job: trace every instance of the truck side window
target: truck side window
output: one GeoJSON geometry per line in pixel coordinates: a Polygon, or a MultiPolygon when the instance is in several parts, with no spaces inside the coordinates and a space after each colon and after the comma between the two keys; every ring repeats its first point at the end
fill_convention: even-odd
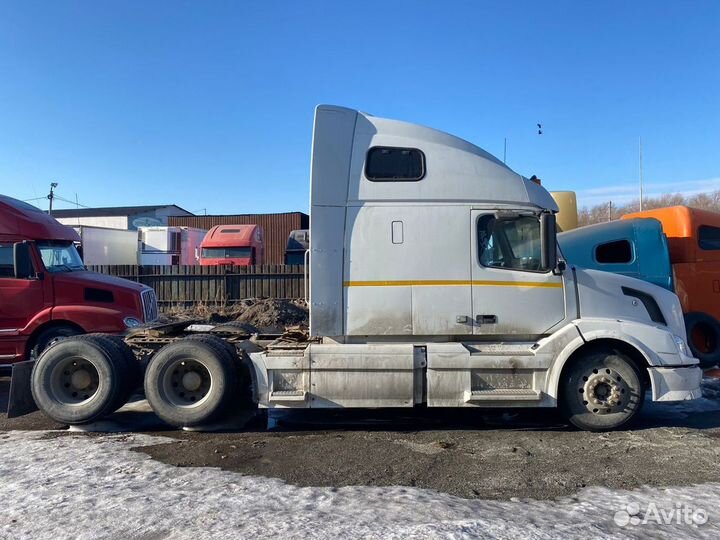
{"type": "Polygon", "coordinates": [[[699,245],[701,249],[708,250],[720,250],[720,227],[705,226],[704,225],[699,227],[699,245]]]}
{"type": "Polygon", "coordinates": [[[488,267],[530,271],[544,271],[541,267],[541,244],[540,223],[537,218],[530,216],[523,216],[497,219],[492,215],[484,215],[478,221],[477,239],[481,265],[488,267]]]}
{"type": "Polygon", "coordinates": [[[597,245],[595,249],[595,258],[598,263],[604,263],[609,264],[616,263],[628,263],[632,261],[633,257],[631,243],[627,240],[618,240],[597,245]]]}
{"type": "Polygon", "coordinates": [[[365,165],[365,175],[369,180],[379,182],[419,181],[425,176],[425,156],[419,149],[390,147],[373,147],[368,150],[365,165]]]}
{"type": "Polygon", "coordinates": [[[0,278],[13,278],[15,274],[14,272],[13,253],[13,244],[0,244],[0,278]]]}

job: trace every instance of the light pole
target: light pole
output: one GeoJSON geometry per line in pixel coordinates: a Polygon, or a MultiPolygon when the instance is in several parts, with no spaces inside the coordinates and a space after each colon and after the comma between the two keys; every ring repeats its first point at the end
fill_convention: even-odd
{"type": "Polygon", "coordinates": [[[48,196],[49,202],[49,215],[53,215],[52,214],[54,195],[54,188],[58,187],[58,183],[53,181],[50,185],[50,192],[48,196]]]}

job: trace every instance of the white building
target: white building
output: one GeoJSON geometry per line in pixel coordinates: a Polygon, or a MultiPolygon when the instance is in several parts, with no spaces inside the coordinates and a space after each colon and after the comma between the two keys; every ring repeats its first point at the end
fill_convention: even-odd
{"type": "Polygon", "coordinates": [[[53,210],[52,215],[60,222],[69,226],[77,226],[81,225],[129,230],[136,230],[140,227],[159,226],[168,226],[168,216],[193,216],[194,214],[176,205],[155,205],[153,206],[139,206],[117,207],[91,208],[61,209],[53,210]]]}

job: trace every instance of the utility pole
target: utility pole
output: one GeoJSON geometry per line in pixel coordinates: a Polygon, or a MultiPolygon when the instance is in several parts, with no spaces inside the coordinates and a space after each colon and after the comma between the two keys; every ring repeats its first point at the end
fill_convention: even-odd
{"type": "Polygon", "coordinates": [[[643,209],[643,181],[642,158],[642,141],[640,136],[639,138],[639,187],[640,193],[639,210],[642,211],[643,209]]]}
{"type": "Polygon", "coordinates": [[[609,201],[608,206],[608,221],[612,221],[612,201],[609,201]]]}
{"type": "Polygon", "coordinates": [[[52,215],[53,203],[54,197],[55,199],[54,193],[54,189],[58,186],[58,182],[52,182],[50,185],[50,192],[48,196],[47,197],[49,200],[49,215],[52,215]]]}

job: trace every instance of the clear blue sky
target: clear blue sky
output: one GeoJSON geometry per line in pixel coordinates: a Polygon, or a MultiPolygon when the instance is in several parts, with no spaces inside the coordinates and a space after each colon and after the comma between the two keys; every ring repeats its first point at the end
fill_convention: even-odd
{"type": "Polygon", "coordinates": [[[635,193],[638,174],[638,135],[643,136],[645,176],[649,192],[720,189],[720,1],[527,1],[461,2],[445,1],[272,2],[53,1],[1,0],[0,5],[0,192],[26,200],[47,194],[50,181],[59,181],[58,195],[91,206],[175,203],[190,210],[221,213],[307,210],[309,159],[313,106],[328,102],[435,127],[463,137],[502,158],[504,137],[508,138],[508,164],[526,177],[536,173],[550,190],[578,190],[582,202],[623,201],[635,193]],[[544,125],[544,135],[537,136],[535,123],[544,125]]]}

